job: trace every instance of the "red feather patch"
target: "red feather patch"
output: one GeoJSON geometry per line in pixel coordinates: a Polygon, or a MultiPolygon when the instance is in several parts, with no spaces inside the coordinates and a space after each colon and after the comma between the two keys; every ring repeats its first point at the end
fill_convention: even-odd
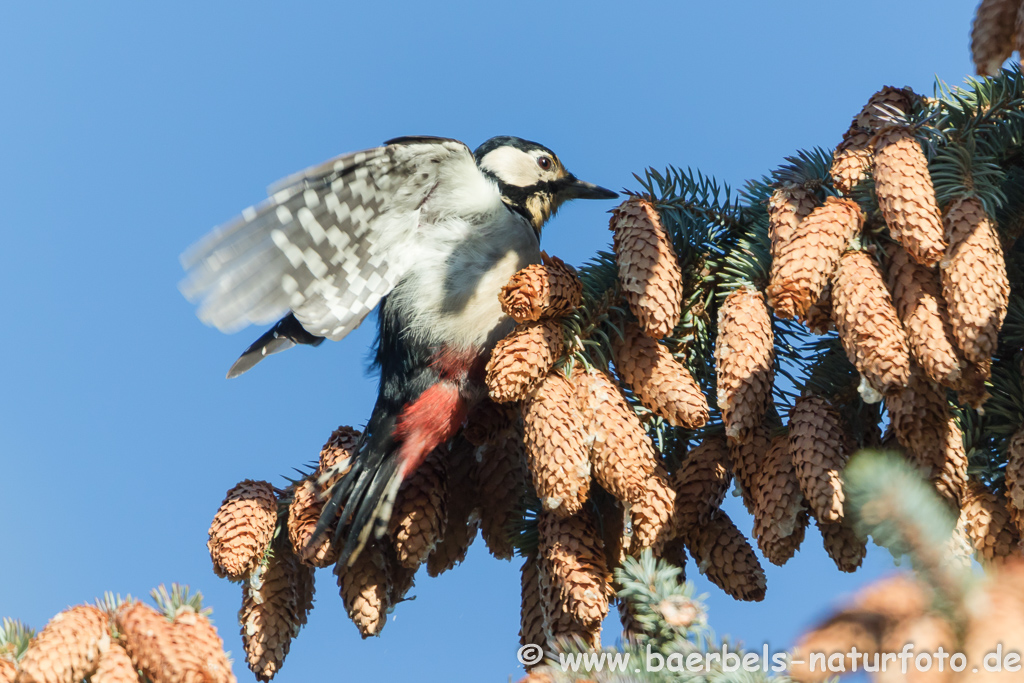
{"type": "Polygon", "coordinates": [[[401,445],[398,455],[400,466],[400,476],[404,478],[421,464],[432,450],[451,439],[465,420],[467,411],[465,400],[461,396],[458,385],[448,381],[443,381],[428,388],[415,401],[404,408],[398,419],[394,435],[401,445]]]}

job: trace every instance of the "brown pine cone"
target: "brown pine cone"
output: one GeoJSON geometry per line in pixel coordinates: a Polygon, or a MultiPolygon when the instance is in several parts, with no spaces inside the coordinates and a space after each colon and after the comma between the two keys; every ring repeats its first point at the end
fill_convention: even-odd
{"type": "Polygon", "coordinates": [[[851,200],[829,197],[824,204],[818,207],[800,223],[789,240],[781,245],[777,259],[777,268],[773,266],[773,276],[766,291],[769,303],[779,318],[804,318],[813,304],[819,301],[846,246],[863,225],[864,217],[858,205],[851,200]]]}
{"type": "Polygon", "coordinates": [[[769,201],[768,210],[769,223],[768,227],[773,268],[782,246],[791,239],[800,222],[811,213],[817,204],[814,195],[798,185],[790,184],[775,189],[769,201]]]}
{"type": "Polygon", "coordinates": [[[315,567],[327,567],[337,561],[339,549],[334,542],[334,529],[328,529],[314,540],[314,532],[322,512],[324,503],[318,499],[317,487],[312,479],[307,478],[298,483],[293,490],[287,520],[288,536],[295,553],[304,564],[315,567]]]}
{"type": "Polygon", "coordinates": [[[469,412],[462,435],[470,443],[475,446],[482,446],[502,440],[518,424],[520,417],[520,410],[518,405],[509,403],[499,404],[484,396],[469,412]]]}
{"type": "Polygon", "coordinates": [[[910,356],[905,334],[885,285],[880,268],[874,258],[865,252],[851,251],[844,254],[840,260],[833,284],[833,313],[838,332],[848,357],[872,388],[883,394],[901,390],[907,383],[910,371],[910,356]]]}
{"type": "Polygon", "coordinates": [[[681,537],[677,537],[665,543],[660,552],[659,558],[668,562],[681,570],[677,578],[680,583],[686,580],[686,574],[685,572],[688,559],[686,541],[681,537]]]}
{"type": "Polygon", "coordinates": [[[605,373],[595,369],[588,371],[578,369],[573,376],[581,406],[586,440],[590,445],[590,458],[594,479],[607,491],[625,503],[636,502],[644,496],[646,480],[653,474],[657,462],[653,444],[632,407],[627,402],[614,380],[605,373]]]}
{"type": "Polygon", "coordinates": [[[963,357],[956,344],[951,323],[938,278],[935,272],[915,262],[903,248],[894,244],[889,250],[888,283],[898,315],[904,326],[911,355],[931,380],[953,388],[960,380],[963,357]]]}
{"type": "MultiPolygon", "coordinates": [[[[138,683],[140,679],[139,675],[126,650],[116,641],[110,643],[106,650],[101,649],[97,662],[96,671],[89,679],[91,683],[138,683]]],[[[5,680],[0,674],[0,681],[5,680]]],[[[232,676],[231,681],[235,680],[232,676]]]]}
{"type": "Polygon", "coordinates": [[[1001,562],[1009,557],[1020,554],[1020,536],[1003,499],[990,492],[983,484],[976,480],[972,480],[968,483],[966,495],[963,502],[962,516],[968,536],[975,550],[977,559],[985,565],[1001,562]]]}
{"type": "Polygon", "coordinates": [[[905,113],[909,113],[914,102],[919,99],[918,95],[908,88],[898,88],[891,86],[885,86],[873,95],[854,119],[851,125],[861,129],[876,132],[890,125],[893,111],[905,113]]]}
{"type": "Polygon", "coordinates": [[[634,393],[643,405],[673,425],[698,430],[707,422],[709,414],[707,400],[699,386],[685,366],[676,360],[665,346],[644,335],[636,325],[630,324],[625,327],[624,338],[613,343],[616,368],[623,381],[634,393]]]}
{"type": "Polygon", "coordinates": [[[540,587],[541,604],[544,615],[544,634],[548,649],[556,650],[562,648],[566,644],[576,644],[577,640],[582,642],[584,646],[590,649],[600,649],[600,639],[601,623],[589,628],[570,611],[563,609],[557,602],[557,588],[553,583],[546,570],[547,563],[538,561],[538,580],[540,587]]]}
{"type": "Polygon", "coordinates": [[[927,161],[920,143],[911,130],[904,127],[892,126],[884,129],[875,136],[873,173],[878,203],[893,239],[899,242],[915,261],[927,267],[934,266],[941,259],[946,248],[941,218],[936,201],[927,161]]]}
{"type": "Polygon", "coordinates": [[[949,416],[949,412],[945,389],[931,381],[916,364],[912,369],[908,384],[901,392],[886,396],[885,405],[889,413],[891,427],[898,441],[912,461],[927,472],[942,461],[946,440],[945,433],[949,416]]]}
{"type": "Polygon", "coordinates": [[[440,540],[446,521],[448,493],[447,480],[447,458],[449,454],[447,448],[437,448],[429,454],[422,464],[403,481],[400,487],[389,523],[388,529],[399,562],[405,568],[414,569],[424,562],[440,540]]]}
{"type": "Polygon", "coordinates": [[[16,679],[20,683],[77,683],[95,672],[100,649],[108,646],[110,641],[108,616],[93,605],[78,605],[55,615],[32,641],[18,665],[20,670],[16,679]]]}
{"type": "Polygon", "coordinates": [[[752,548],[737,527],[723,511],[716,509],[694,538],[688,541],[688,546],[701,571],[709,580],[735,599],[747,601],[762,601],[766,591],[766,577],[752,548]]]}
{"type": "Polygon", "coordinates": [[[228,491],[211,524],[208,545],[215,572],[218,576],[238,580],[247,576],[257,567],[269,547],[277,522],[277,501],[273,486],[267,482],[246,479],[228,491]]]}
{"type": "Polygon", "coordinates": [[[336,482],[350,470],[350,466],[346,462],[356,455],[361,434],[358,430],[348,426],[339,426],[331,435],[322,448],[319,457],[318,467],[314,475],[318,488],[318,496],[330,490],[336,482]]]}
{"type": "Polygon", "coordinates": [[[761,466],[758,471],[757,484],[753,507],[754,525],[753,533],[763,554],[771,563],[781,566],[791,558],[802,543],[809,518],[805,499],[801,491],[789,450],[789,435],[781,435],[774,438],[761,466]]]}
{"type": "Polygon", "coordinates": [[[18,671],[14,662],[5,656],[0,656],[0,683],[15,683],[18,671]]]}
{"type": "Polygon", "coordinates": [[[1007,506],[1016,527],[1019,535],[1024,536],[1024,428],[1019,428],[1009,440],[1007,447],[1007,463],[1005,471],[1005,478],[1007,506]]]}
{"type": "Polygon", "coordinates": [[[950,246],[940,266],[943,292],[948,307],[954,335],[966,358],[975,363],[983,363],[990,360],[996,348],[997,338],[1006,314],[1010,290],[1001,246],[994,224],[986,214],[981,202],[975,198],[965,198],[955,201],[948,209],[945,217],[946,235],[950,246]]]}
{"type": "Polygon", "coordinates": [[[486,382],[491,398],[498,403],[523,400],[541,384],[563,352],[564,348],[562,328],[556,319],[518,325],[513,332],[497,343],[486,366],[486,382]]]}
{"type": "Polygon", "coordinates": [[[733,473],[745,506],[749,512],[753,513],[757,489],[761,473],[765,466],[765,460],[772,441],[771,434],[771,428],[763,422],[753,431],[750,439],[745,444],[740,444],[730,441],[730,459],[733,473]]]}
{"type": "Polygon", "coordinates": [[[447,503],[447,518],[441,538],[426,560],[428,576],[435,577],[461,563],[465,558],[470,546],[475,539],[480,525],[480,517],[477,513],[478,499],[478,470],[474,449],[470,443],[464,439],[456,438],[452,443],[448,464],[448,490],[461,493],[449,496],[447,503]]]}
{"type": "Polygon", "coordinates": [[[930,479],[941,496],[948,501],[951,507],[956,510],[961,508],[967,485],[968,459],[963,440],[963,434],[955,417],[950,415],[946,425],[942,432],[945,436],[945,443],[941,455],[942,460],[938,465],[932,468],[930,479]]]}
{"type": "Polygon", "coordinates": [[[834,152],[830,173],[834,187],[845,195],[849,195],[855,187],[868,177],[873,162],[873,149],[871,145],[871,133],[857,126],[851,126],[834,152]]]}
{"type": "Polygon", "coordinates": [[[662,224],[657,211],[648,199],[632,196],[612,212],[610,228],[613,232],[613,248],[617,258],[622,292],[630,309],[639,321],[640,327],[647,336],[660,339],[671,333],[679,321],[681,313],[682,285],[682,273],[673,246],[671,236],[662,224]]]}
{"type": "Polygon", "coordinates": [[[685,538],[690,538],[706,525],[723,501],[732,481],[731,464],[728,443],[722,435],[708,435],[698,446],[691,451],[671,478],[671,484],[676,493],[676,500],[673,523],[677,533],[685,538]]]}
{"type": "Polygon", "coordinates": [[[548,512],[541,514],[538,519],[539,544],[538,549],[539,562],[548,581],[546,601],[552,608],[569,614],[587,630],[598,628],[608,612],[611,580],[611,574],[606,564],[602,540],[596,521],[588,507],[576,514],[565,518],[548,512]]]}
{"type": "Polygon", "coordinates": [[[720,307],[718,315],[718,331],[715,349],[718,403],[729,439],[741,443],[746,442],[755,428],[762,423],[767,407],[771,402],[774,377],[774,340],[770,317],[761,292],[742,287],[730,293],[720,307]]]}
{"type": "Polygon", "coordinates": [[[376,542],[367,544],[348,566],[343,566],[340,562],[335,565],[334,570],[346,611],[364,639],[373,636],[378,636],[386,623],[387,610],[390,605],[391,583],[388,573],[388,562],[384,544],[376,542]]]}
{"type": "Polygon", "coordinates": [[[121,606],[115,616],[115,621],[122,643],[127,651],[136,670],[140,670],[146,678],[152,681],[198,681],[211,680],[197,652],[175,636],[173,625],[167,616],[140,602],[129,602],[121,606]]]}
{"type": "Polygon", "coordinates": [[[635,612],[628,601],[619,599],[617,606],[622,630],[621,639],[624,644],[637,645],[640,636],[645,632],[636,617],[635,612]]]}
{"type": "Polygon", "coordinates": [[[511,559],[515,550],[511,542],[510,522],[514,518],[519,504],[526,492],[529,473],[526,466],[526,455],[521,421],[516,426],[497,440],[482,447],[478,473],[478,487],[477,496],[479,505],[481,534],[491,554],[500,559],[511,559]]]}
{"type": "MultiPolygon", "coordinates": [[[[191,608],[180,609],[172,624],[171,635],[176,647],[176,651],[191,650],[198,659],[205,676],[203,680],[212,683],[236,683],[236,679],[232,671],[232,663],[224,650],[224,644],[216,629],[207,617],[191,608]]],[[[136,676],[132,681],[139,680],[136,676]]]]}
{"type": "Polygon", "coordinates": [[[243,583],[243,602],[238,616],[247,664],[258,680],[267,681],[272,679],[280,669],[290,649],[291,640],[305,623],[312,606],[314,590],[314,568],[301,564],[285,538],[280,537],[274,542],[273,550],[258,581],[252,580],[243,583]]]}
{"type": "Polygon", "coordinates": [[[523,413],[527,461],[533,484],[545,510],[557,510],[563,517],[577,513],[587,499],[591,476],[585,428],[574,385],[557,372],[547,376],[524,406],[523,413]]]}
{"type": "Polygon", "coordinates": [[[580,303],[582,296],[582,284],[575,270],[557,257],[544,255],[544,263],[531,265],[517,272],[502,289],[499,298],[503,311],[517,322],[535,321],[542,318],[563,316],[574,310],[580,303]]]}
{"type": "Polygon", "coordinates": [[[797,400],[792,410],[789,421],[789,449],[800,488],[817,520],[830,523],[841,521],[844,515],[844,496],[841,473],[849,456],[852,444],[846,432],[840,415],[823,396],[809,395],[797,400]]]}
{"type": "Polygon", "coordinates": [[[982,0],[977,8],[971,31],[971,52],[976,71],[979,76],[992,76],[998,73],[1002,65],[1012,54],[1015,48],[1015,27],[1017,23],[1018,8],[1020,4],[1017,0],[982,0]]]}
{"type": "Polygon", "coordinates": [[[547,644],[545,635],[544,612],[542,601],[538,561],[536,555],[530,555],[524,562],[521,568],[521,624],[519,634],[521,646],[532,644],[545,648],[547,644]]]}
{"type": "Polygon", "coordinates": [[[982,408],[985,403],[991,396],[987,390],[986,384],[991,374],[991,358],[978,363],[967,362],[961,369],[961,377],[954,388],[957,392],[957,399],[959,403],[970,406],[977,410],[982,408]]]}
{"type": "Polygon", "coordinates": [[[889,413],[892,431],[902,448],[904,455],[920,469],[935,485],[939,493],[950,502],[954,510],[959,510],[966,479],[967,459],[961,432],[954,416],[950,413],[945,389],[930,381],[919,367],[913,366],[909,384],[901,393],[886,397],[886,407],[889,413]]]}
{"type": "Polygon", "coordinates": [[[828,284],[816,302],[810,306],[806,313],[799,319],[810,332],[817,335],[823,335],[834,328],[832,304],[832,285],[828,284]]]}
{"type": "Polygon", "coordinates": [[[644,548],[652,548],[655,555],[659,555],[664,544],[677,536],[680,531],[674,523],[677,495],[663,468],[659,464],[654,474],[648,480],[644,498],[630,506],[632,533],[630,541],[629,553],[637,557],[644,548]]]}
{"type": "Polygon", "coordinates": [[[825,550],[841,572],[851,573],[860,567],[867,552],[866,539],[861,538],[846,522],[828,523],[816,521],[817,526],[822,536],[825,550]]]}

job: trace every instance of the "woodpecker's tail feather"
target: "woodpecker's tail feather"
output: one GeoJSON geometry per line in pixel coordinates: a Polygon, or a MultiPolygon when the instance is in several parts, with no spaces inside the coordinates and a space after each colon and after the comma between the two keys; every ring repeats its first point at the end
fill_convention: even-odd
{"type": "Polygon", "coordinates": [[[337,522],[334,537],[337,544],[344,536],[344,545],[338,560],[343,563],[352,563],[366,543],[385,534],[400,486],[405,477],[417,469],[431,452],[438,448],[444,448],[464,422],[467,405],[456,384],[446,380],[428,382],[429,378],[438,379],[433,366],[426,366],[406,387],[422,388],[413,399],[404,401],[398,407],[385,395],[379,399],[350,470],[331,490],[315,533],[325,532],[332,522],[337,522]]]}
{"type": "Polygon", "coordinates": [[[372,479],[367,478],[360,499],[351,498],[350,502],[354,512],[349,523],[349,532],[339,557],[339,562],[345,564],[352,563],[368,542],[384,535],[387,529],[393,508],[402,480],[399,464],[397,458],[388,458],[382,462],[372,479]]]}
{"type": "Polygon", "coordinates": [[[235,362],[226,374],[228,379],[236,377],[249,370],[266,356],[286,350],[298,344],[318,346],[324,341],[324,337],[314,335],[305,330],[292,313],[283,318],[251,345],[246,350],[235,362]]]}
{"type": "Polygon", "coordinates": [[[383,535],[386,531],[400,486],[405,477],[415,470],[434,449],[444,447],[464,422],[466,405],[457,388],[449,382],[439,382],[423,390],[416,399],[406,403],[398,412],[389,409],[387,400],[379,402],[371,419],[350,470],[331,490],[317,526],[316,533],[325,532],[333,522],[338,522],[333,535],[336,543],[345,542],[338,562],[351,563],[368,542],[383,535]]]}

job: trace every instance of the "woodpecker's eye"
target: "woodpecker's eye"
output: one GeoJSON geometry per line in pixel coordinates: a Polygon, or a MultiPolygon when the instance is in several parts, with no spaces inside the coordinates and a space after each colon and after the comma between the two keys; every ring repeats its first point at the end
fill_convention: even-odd
{"type": "Polygon", "coordinates": [[[540,156],[537,160],[539,167],[544,170],[548,170],[552,163],[550,158],[545,156],[540,156]]]}

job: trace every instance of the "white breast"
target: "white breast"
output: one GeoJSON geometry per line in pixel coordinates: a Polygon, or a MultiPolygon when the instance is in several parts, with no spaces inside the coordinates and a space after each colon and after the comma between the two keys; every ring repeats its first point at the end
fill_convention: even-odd
{"type": "MultiPolygon", "coordinates": [[[[472,206],[473,212],[450,212],[440,216],[426,205],[421,216],[422,239],[418,240],[420,247],[405,278],[391,295],[408,324],[407,333],[419,342],[462,349],[489,348],[511,328],[511,320],[501,311],[498,296],[501,288],[516,271],[540,260],[539,242],[533,229],[524,218],[509,211],[501,200],[496,187],[480,174],[480,183],[456,183],[464,195],[462,206],[472,206]]],[[[431,204],[452,207],[460,203],[432,197],[431,204]]]]}

